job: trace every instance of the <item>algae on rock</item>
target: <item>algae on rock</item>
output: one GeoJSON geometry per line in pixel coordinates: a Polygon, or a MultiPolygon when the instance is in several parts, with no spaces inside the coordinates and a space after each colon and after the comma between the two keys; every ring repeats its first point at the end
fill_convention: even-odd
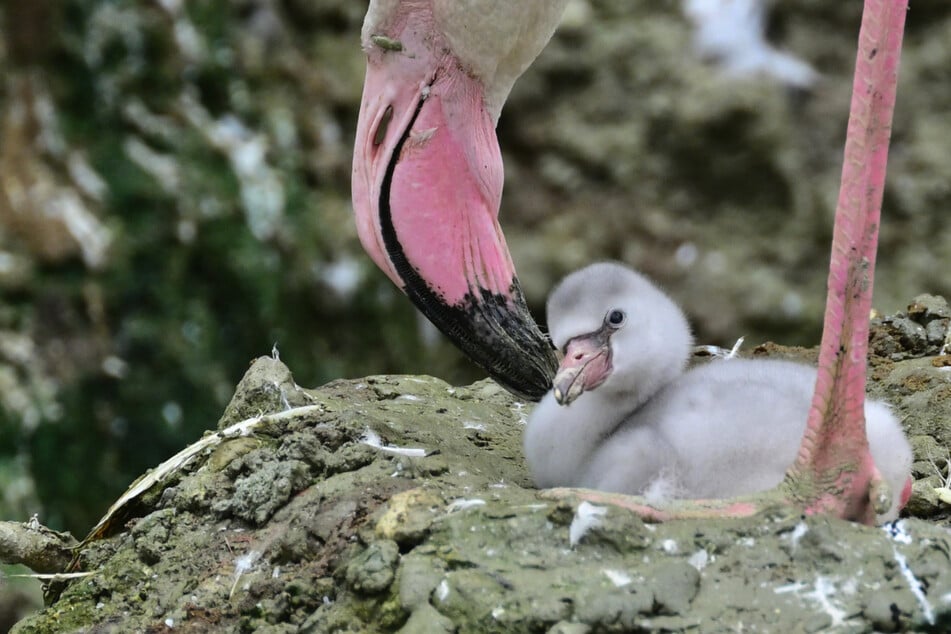
{"type": "MultiPolygon", "coordinates": [[[[16,626],[18,634],[97,627],[104,631],[143,631],[166,627],[188,631],[416,632],[731,631],[739,624],[762,631],[940,631],[951,623],[951,532],[938,524],[910,518],[880,529],[780,509],[749,518],[647,524],[627,511],[610,507],[574,544],[569,535],[578,501],[544,499],[531,486],[521,456],[521,435],[528,407],[489,381],[458,388],[425,376],[381,376],[333,382],[317,390],[299,389],[285,366],[269,356],[252,364],[222,422],[250,414],[262,420],[253,437],[231,438],[184,468],[166,489],[144,495],[143,516],[114,536],[86,545],[80,564],[93,575],[71,582],[55,603],[16,626]]],[[[930,434],[926,416],[909,422],[912,435],[930,434]]],[[[896,373],[915,361],[892,361],[896,373]]]]}

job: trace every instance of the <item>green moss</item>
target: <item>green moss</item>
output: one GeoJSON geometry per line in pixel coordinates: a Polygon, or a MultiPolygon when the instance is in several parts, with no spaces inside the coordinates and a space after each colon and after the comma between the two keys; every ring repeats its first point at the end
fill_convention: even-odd
{"type": "MultiPolygon", "coordinates": [[[[750,627],[777,632],[834,625],[841,617],[859,629],[889,616],[873,604],[885,597],[901,607],[893,625],[908,630],[928,630],[927,616],[909,589],[895,552],[935,597],[951,591],[950,541],[942,525],[906,519],[900,527],[884,530],[821,517],[806,517],[788,508],[739,519],[688,520],[649,525],[623,509],[611,508],[573,544],[568,534],[578,503],[541,497],[530,487],[520,455],[522,410],[512,397],[488,381],[455,390],[440,380],[422,376],[376,376],[289,395],[309,402],[297,412],[266,396],[268,386],[295,386],[288,370],[272,358],[257,360],[238,388],[225,422],[254,406],[274,413],[253,439],[236,439],[197,459],[138,508],[139,519],[117,535],[88,545],[81,560],[93,576],[70,583],[56,603],[20,626],[19,632],[38,632],[59,623],[89,627],[121,613],[125,627],[145,630],[168,619],[183,627],[280,633],[291,628],[319,632],[498,632],[547,631],[558,624],[586,625],[595,631],[688,631],[709,623],[745,622],[750,627]],[[389,446],[439,448],[439,453],[413,458],[367,446],[361,439],[369,427],[389,446]],[[296,475],[281,486],[280,464],[296,475]],[[476,436],[463,425],[476,421],[483,427],[476,436]],[[894,538],[891,531],[905,531],[912,539],[894,538]]],[[[947,606],[934,604],[936,629],[951,618],[947,606]]]]}

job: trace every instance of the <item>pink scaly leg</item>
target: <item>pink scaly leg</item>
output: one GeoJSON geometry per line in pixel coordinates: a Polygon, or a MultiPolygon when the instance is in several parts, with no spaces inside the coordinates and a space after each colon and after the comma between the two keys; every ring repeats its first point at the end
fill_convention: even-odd
{"type": "Polygon", "coordinates": [[[869,453],[865,429],[864,408],[867,346],[876,250],[900,54],[907,0],[865,0],[860,34],[839,199],[836,212],[824,326],[816,388],[800,451],[784,482],[776,490],[733,500],[680,501],[660,508],[635,497],[559,488],[547,494],[553,497],[571,496],[622,506],[654,521],[688,517],[743,516],[776,504],[792,504],[810,513],[824,512],[865,523],[874,523],[876,513],[888,507],[886,490],[869,453]]]}
{"type": "Polygon", "coordinates": [[[865,430],[864,405],[869,323],[877,242],[900,54],[908,0],[866,0],[861,28],[839,196],[835,220],[824,328],[820,351],[818,378],[805,434],[796,462],[788,473],[786,483],[791,499],[804,504],[808,512],[825,512],[867,523],[874,522],[875,512],[888,504],[880,497],[885,488],[870,456],[865,430]]]}

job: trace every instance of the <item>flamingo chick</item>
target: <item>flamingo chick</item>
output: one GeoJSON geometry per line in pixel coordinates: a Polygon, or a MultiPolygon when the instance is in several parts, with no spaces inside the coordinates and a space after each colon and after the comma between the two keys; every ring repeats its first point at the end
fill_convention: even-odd
{"type": "MultiPolygon", "coordinates": [[[[687,320],[679,307],[647,278],[618,263],[596,263],[570,275],[555,288],[547,303],[551,339],[565,353],[551,391],[544,397],[529,419],[524,442],[525,452],[535,483],[540,487],[568,486],[647,496],[648,502],[670,497],[695,499],[728,498],[767,490],[780,484],[799,452],[816,379],[816,369],[802,364],[777,360],[721,359],[685,371],[693,340],[687,320]]],[[[885,403],[868,399],[864,407],[870,453],[892,496],[889,508],[876,517],[879,522],[895,519],[910,493],[911,449],[899,423],[885,403]]]]}

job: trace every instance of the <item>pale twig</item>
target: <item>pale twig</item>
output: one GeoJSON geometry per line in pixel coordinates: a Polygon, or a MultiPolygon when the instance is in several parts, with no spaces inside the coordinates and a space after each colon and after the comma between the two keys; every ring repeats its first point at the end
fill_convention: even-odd
{"type": "Polygon", "coordinates": [[[940,467],[934,457],[929,455],[928,459],[939,479],[941,485],[933,489],[942,503],[951,505],[951,451],[943,458],[944,464],[944,470],[940,467]]]}
{"type": "Polygon", "coordinates": [[[191,460],[204,451],[215,447],[228,439],[250,435],[261,423],[274,422],[294,417],[323,412],[321,404],[294,408],[277,413],[261,415],[238,422],[220,431],[207,435],[162,463],[134,483],[109,509],[105,515],[90,532],[83,544],[96,536],[101,528],[106,525],[115,514],[129,503],[188,464],[191,460]]]}
{"type": "Polygon", "coordinates": [[[33,578],[46,581],[56,582],[82,578],[97,574],[94,572],[76,572],[72,573],[58,573],[44,574],[40,573],[20,574],[9,574],[5,577],[12,578],[33,578]]]}

